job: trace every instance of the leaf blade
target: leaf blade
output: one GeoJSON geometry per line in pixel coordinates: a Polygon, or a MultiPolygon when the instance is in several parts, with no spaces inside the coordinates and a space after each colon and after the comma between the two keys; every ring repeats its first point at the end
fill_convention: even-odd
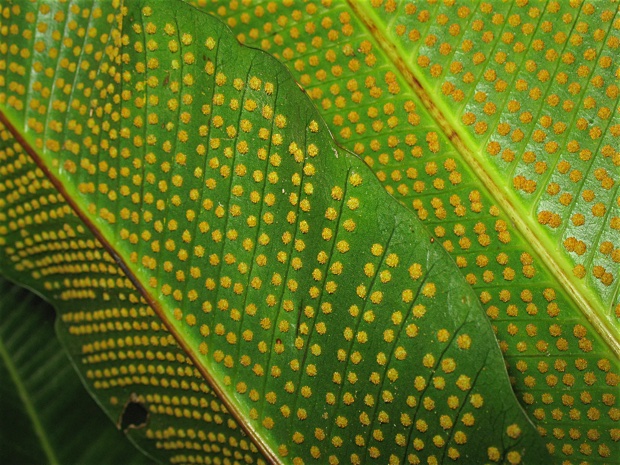
{"type": "MultiPolygon", "coordinates": [[[[438,392],[437,396],[443,400],[442,409],[452,409],[463,406],[464,426],[486,428],[483,422],[476,422],[470,410],[481,408],[484,413],[496,408],[509,416],[500,420],[508,423],[484,432],[487,439],[491,439],[491,451],[467,441],[467,434],[448,433],[459,418],[445,414],[438,420],[436,417],[433,399],[424,399],[425,409],[418,409],[420,433],[436,434],[433,437],[434,446],[455,457],[458,445],[470,455],[483,459],[489,454],[498,459],[508,455],[510,459],[521,459],[523,456],[544,455],[544,449],[541,449],[533,430],[513,399],[490,328],[479,313],[479,307],[474,306],[475,312],[467,310],[471,307],[473,299],[459,276],[446,276],[445,270],[453,266],[442,251],[435,246],[410,214],[389,200],[376,181],[356,158],[335,148],[320,120],[314,121],[314,110],[307,103],[300,107],[293,96],[299,91],[290,76],[282,72],[270,57],[241,49],[224,33],[220,35],[221,26],[215,26],[213,21],[197,15],[194,10],[180,6],[176,9],[155,3],[131,4],[125,13],[131,27],[123,31],[127,33],[126,40],[113,27],[110,36],[120,44],[105,50],[111,62],[117,57],[131,61],[130,49],[121,47],[131,44],[138,58],[147,50],[154,53],[136,65],[137,74],[144,74],[145,64],[154,71],[133,81],[128,69],[123,70],[129,73],[126,82],[118,69],[98,85],[94,77],[95,87],[102,90],[98,95],[104,102],[107,97],[124,99],[124,92],[130,89],[139,95],[134,101],[131,94],[126,101],[132,102],[121,108],[120,117],[125,109],[128,113],[125,118],[133,117],[132,126],[124,126],[114,119],[116,113],[111,108],[108,114],[107,103],[92,103],[93,109],[89,116],[96,115],[86,126],[90,129],[102,130],[109,138],[99,144],[104,153],[110,151],[109,159],[101,156],[94,165],[87,155],[76,163],[75,144],[74,136],[69,133],[77,128],[79,118],[89,114],[89,108],[78,101],[74,108],[73,102],[68,107],[70,116],[61,116],[68,123],[61,131],[63,139],[48,132],[59,126],[52,111],[47,122],[43,117],[32,124],[33,131],[15,130],[16,125],[28,121],[11,115],[13,129],[10,131],[16,137],[25,132],[23,147],[19,148],[5,131],[4,136],[9,142],[6,150],[7,157],[16,155],[9,152],[24,150],[49,171],[47,178],[55,183],[57,188],[64,188],[65,199],[85,221],[87,228],[79,227],[79,222],[70,209],[63,209],[63,219],[60,223],[66,225],[66,234],[74,238],[78,248],[92,249],[90,253],[99,253],[99,270],[94,275],[100,277],[99,272],[107,283],[103,290],[87,281],[77,283],[57,277],[53,274],[45,281],[58,301],[63,299],[91,299],[94,296],[94,315],[104,310],[96,307],[108,299],[116,303],[124,301],[134,304],[129,311],[125,308],[125,312],[135,319],[136,329],[148,331],[150,326],[154,331],[153,320],[145,317],[154,317],[154,311],[170,329],[177,341],[189,355],[191,363],[187,363],[197,369],[202,368],[201,373],[206,378],[217,381],[216,388],[230,399],[226,402],[227,409],[234,411],[244,408],[247,413],[236,417],[251,425],[245,429],[260,444],[256,431],[259,427],[257,415],[251,410],[254,401],[251,388],[246,397],[249,388],[239,384],[232,386],[232,376],[227,373],[235,373],[235,380],[246,379],[250,387],[255,386],[258,374],[248,367],[238,368],[243,363],[235,364],[238,353],[233,347],[241,330],[226,332],[229,327],[237,328],[241,325],[263,335],[262,331],[270,330],[265,337],[275,342],[274,351],[277,356],[281,345],[285,351],[299,350],[310,345],[310,342],[320,341],[324,332],[320,321],[316,322],[316,330],[309,335],[302,347],[297,347],[296,340],[287,329],[294,323],[299,324],[301,334],[303,335],[299,319],[303,318],[301,311],[307,298],[295,297],[291,309],[285,301],[269,314],[269,321],[245,318],[241,324],[229,302],[244,302],[245,296],[236,293],[232,282],[225,280],[221,270],[227,270],[241,259],[227,256],[227,249],[258,263],[255,271],[236,268],[242,276],[236,278],[241,286],[252,287],[252,299],[249,301],[266,313],[269,307],[277,305],[276,289],[283,285],[282,275],[267,273],[258,269],[274,257],[294,256],[289,263],[284,257],[282,265],[285,280],[288,274],[295,276],[294,272],[303,268],[303,263],[318,263],[316,271],[303,271],[300,279],[304,290],[312,299],[335,293],[338,288],[348,299],[359,299],[362,305],[369,301],[375,306],[378,315],[386,321],[390,316],[395,327],[401,328],[407,318],[421,318],[424,323],[419,323],[424,328],[424,340],[419,343],[407,342],[417,353],[427,341],[450,342],[460,330],[457,323],[448,317],[445,322],[424,320],[425,308],[416,309],[412,317],[408,306],[402,308],[408,312],[404,317],[402,312],[393,312],[388,308],[388,303],[402,306],[411,303],[419,297],[421,300],[436,298],[438,302],[429,306],[434,312],[453,311],[476,330],[481,339],[475,342],[475,347],[480,343],[482,352],[488,352],[495,363],[483,370],[480,364],[483,361],[469,358],[460,371],[456,371],[452,357],[444,360],[438,353],[434,355],[429,352],[418,362],[422,372],[428,375],[428,380],[421,376],[418,386],[420,391],[424,391],[431,381],[438,392]],[[239,218],[234,214],[242,204],[233,204],[230,195],[202,198],[203,210],[196,217],[188,212],[169,214],[166,210],[182,204],[176,205],[180,192],[174,188],[191,187],[191,174],[209,189],[217,193],[220,188],[223,195],[230,193],[237,197],[233,180],[247,175],[247,167],[242,169],[240,161],[247,152],[252,140],[242,134],[249,125],[259,125],[260,118],[272,121],[273,136],[270,134],[260,144],[271,144],[276,147],[282,145],[282,155],[275,153],[279,149],[270,149],[263,154],[259,148],[257,156],[260,161],[251,161],[264,168],[256,174],[258,201],[253,202],[250,194],[250,201],[242,206],[258,214],[239,218]],[[228,92],[220,98],[217,91],[207,97],[196,93],[185,99],[185,95],[182,95],[184,105],[191,105],[193,102],[203,115],[209,117],[210,127],[205,128],[209,137],[208,150],[221,149],[222,154],[209,160],[208,169],[213,171],[203,176],[207,169],[206,160],[186,158],[185,151],[173,147],[182,145],[191,134],[183,134],[185,126],[180,125],[190,123],[192,116],[177,113],[180,103],[174,95],[184,86],[191,87],[197,79],[205,79],[209,84],[206,89],[217,89],[219,86],[228,92]],[[192,281],[189,288],[182,284],[188,279],[186,267],[180,265],[188,259],[187,250],[177,250],[174,240],[191,243],[191,232],[195,228],[187,227],[190,241],[185,241],[185,230],[179,240],[178,225],[194,221],[200,226],[202,218],[208,219],[210,224],[204,226],[201,234],[211,233],[203,241],[213,241],[212,249],[218,252],[209,257],[210,262],[195,272],[205,283],[206,290],[199,290],[209,296],[200,308],[195,305],[182,309],[175,301],[195,302],[193,291],[199,294],[192,281]],[[161,152],[144,154],[145,163],[129,160],[132,152],[125,152],[130,146],[133,150],[143,148],[142,129],[150,116],[142,112],[155,105],[149,99],[148,88],[156,88],[161,83],[164,87],[161,91],[162,99],[166,98],[166,108],[156,114],[153,124],[159,125],[152,135],[164,139],[161,152]],[[334,267],[334,270],[338,270],[335,261],[331,262],[328,253],[323,251],[323,243],[336,244],[335,247],[330,245],[330,253],[350,254],[352,258],[344,265],[353,269],[355,279],[359,279],[360,284],[347,282],[347,275],[327,281],[327,266],[334,267]],[[229,229],[229,225],[237,225],[240,230],[244,220],[248,224],[261,220],[257,233],[252,235],[265,253],[250,252],[254,249],[248,241],[248,250],[230,244],[239,238],[229,229]],[[421,270],[433,270],[432,273],[438,273],[436,283],[450,282],[450,287],[429,282],[423,285],[416,298],[414,288],[402,289],[405,282],[416,281],[424,275],[421,270]],[[271,110],[266,110],[276,89],[283,91],[283,98],[286,105],[282,115],[269,113],[278,108],[275,102],[271,110]],[[250,96],[263,104],[262,112],[267,112],[270,116],[258,115],[257,119],[248,114],[246,122],[240,109],[249,113],[258,108],[249,103],[250,96]],[[144,211],[136,211],[130,200],[133,202],[133,193],[142,196],[152,195],[152,202],[145,201],[144,211]],[[286,250],[267,246],[277,241],[277,236],[269,237],[277,226],[286,228],[281,238],[286,250]],[[235,60],[218,55],[217,41],[223,42],[223,48],[237,49],[235,60]],[[123,178],[142,181],[142,178],[130,177],[130,175],[143,176],[147,181],[150,175],[156,173],[151,186],[138,181],[133,188],[121,181],[123,178]],[[214,34],[194,37],[196,31],[189,29],[194,22],[207,26],[204,31],[215,31],[214,34]],[[364,229],[371,230],[368,236],[361,234],[349,240],[355,230],[355,222],[368,225],[364,229]],[[188,69],[197,61],[206,68],[206,74],[192,74],[188,69]],[[457,397],[456,402],[447,398],[447,392],[442,390],[449,379],[452,391],[463,397],[457,397]],[[497,386],[507,394],[498,400],[490,392],[491,386],[497,386]],[[420,270],[415,265],[412,272],[405,268],[405,258],[410,261],[418,258],[420,270]],[[308,179],[318,179],[317,185],[333,185],[331,191],[318,190],[308,179]],[[337,219],[339,210],[351,215],[351,223],[342,217],[331,227],[329,222],[337,219]],[[417,249],[409,249],[411,233],[420,238],[417,249]],[[264,60],[259,69],[257,64],[255,76],[248,73],[253,64],[252,60],[264,60]],[[134,87],[127,87],[115,94],[115,83],[134,84],[134,87]],[[164,161],[158,166],[148,167],[155,156],[163,157],[164,161]],[[519,443],[522,436],[535,445],[527,449],[519,443]],[[439,363],[445,376],[434,376],[432,372],[439,363]],[[151,254],[161,253],[163,264],[159,267],[151,254]],[[297,308],[295,318],[280,316],[297,308]],[[281,318],[277,321],[281,335],[274,330],[275,322],[271,322],[271,318],[281,318]],[[474,383],[479,374],[485,382],[480,387],[474,383]],[[106,273],[120,276],[120,280],[110,281],[106,273]],[[261,287],[257,278],[266,283],[269,278],[270,283],[260,292],[261,287]],[[471,394],[471,406],[465,406],[465,396],[471,394]],[[377,281],[373,269],[383,267],[377,281]],[[153,225],[147,236],[140,228],[153,225]],[[200,162],[203,167],[199,173],[192,164],[200,162]],[[43,136],[37,135],[37,122],[40,122],[43,136]],[[298,258],[302,266],[295,270],[294,259],[298,258]],[[171,54],[166,52],[163,46],[157,42],[163,40],[171,54]],[[174,152],[174,158],[168,158],[161,153],[174,152]],[[165,64],[159,63],[162,56],[171,60],[165,64]],[[160,239],[157,243],[149,241],[154,235],[160,239]],[[350,198],[348,190],[360,193],[350,198]],[[139,215],[150,212],[150,220],[139,215]],[[225,122],[230,119],[236,124],[225,126],[225,122]],[[119,144],[109,142],[121,136],[119,144]],[[436,261],[444,267],[433,268],[436,261]],[[287,339],[287,346],[277,341],[287,339]],[[448,328],[433,325],[455,325],[448,328]],[[213,361],[205,356],[213,353],[213,361]],[[301,239],[307,233],[311,239],[301,239]],[[157,270],[157,276],[147,270],[157,270]],[[325,136],[312,135],[318,131],[325,136]],[[98,189],[91,189],[96,181],[98,189]],[[260,193],[264,194],[264,208],[260,193]],[[392,281],[390,275],[399,276],[392,281]],[[202,53],[196,53],[198,45],[202,53]],[[402,256],[390,250],[398,250],[402,256]],[[273,293],[267,287],[272,286],[274,289],[273,293]],[[143,111],[144,102],[149,102],[143,111]],[[151,39],[144,39],[146,33],[151,39]],[[511,445],[505,449],[505,442],[511,445]],[[62,153],[63,159],[56,158],[62,153]],[[155,305],[159,301],[166,304],[155,305]],[[118,243],[112,242],[120,237],[118,243]],[[157,280],[163,281],[163,284],[158,284],[157,280]],[[232,96],[228,102],[226,96],[232,96]],[[324,291],[315,282],[324,287],[324,291]],[[270,212],[274,218],[267,215],[270,212]],[[79,246],[81,241],[85,246],[79,246]],[[400,269],[397,266],[402,261],[400,269]],[[225,311],[230,310],[230,316],[225,311]],[[205,317],[199,311],[206,313],[205,317]]],[[[111,377],[101,370],[89,370],[88,379],[94,379],[92,386],[108,390],[128,385],[140,393],[135,393],[144,403],[148,403],[153,423],[159,418],[156,414],[168,412],[154,394],[148,392],[150,382],[147,376],[120,377],[111,371],[111,377]]],[[[279,446],[287,446],[301,457],[313,456],[312,448],[308,449],[308,444],[301,445],[304,441],[287,426],[306,419],[298,409],[298,418],[289,421],[279,420],[272,436],[270,433],[262,433],[268,446],[264,450],[268,451],[279,446]]],[[[14,247],[21,250],[24,246],[16,239],[18,223],[7,220],[7,241],[11,240],[10,247],[4,248],[8,256],[14,257],[17,262],[14,272],[21,272],[22,279],[34,281],[42,276],[36,268],[36,262],[21,261],[14,247]],[[29,270],[29,273],[24,273],[24,270],[29,270]]],[[[379,396],[372,380],[377,378],[379,387],[382,381],[381,369],[392,383],[397,383],[398,372],[390,374],[391,368],[379,369],[375,375],[368,360],[357,362],[372,381],[364,384],[369,391],[372,390],[374,394],[368,392],[369,400],[379,396]]],[[[88,323],[84,323],[84,317],[62,305],[63,318],[69,323],[70,331],[83,331],[87,333],[93,329],[88,323]]],[[[262,362],[274,374],[280,369],[268,354],[269,346],[266,341],[252,349],[251,356],[265,361],[262,362]]],[[[109,361],[98,354],[98,346],[92,342],[77,347],[77,351],[96,354],[86,357],[89,363],[100,364],[109,361]]],[[[285,413],[287,404],[272,405],[268,399],[263,405],[262,426],[269,429],[269,411],[275,414],[285,413]]],[[[316,446],[323,453],[345,454],[349,452],[340,452],[342,437],[333,436],[330,444],[316,442],[316,446]]],[[[395,335],[383,334],[383,341],[373,333],[373,349],[392,348],[395,342],[395,335]]],[[[348,353],[344,351],[344,361],[337,347],[328,345],[323,350],[330,349],[327,355],[322,356],[328,361],[337,365],[345,361],[348,353]]],[[[288,380],[278,380],[279,375],[269,380],[276,386],[281,397],[290,398],[295,390],[288,388],[288,380]]],[[[363,453],[372,457],[383,447],[380,436],[365,440],[374,445],[366,451],[362,443],[356,445],[363,453]]],[[[338,318],[345,308],[338,308],[339,314],[320,318],[330,318],[336,328],[334,334],[339,334],[341,329],[347,335],[346,329],[338,325],[347,324],[338,318]]],[[[29,162],[19,162],[30,176],[32,172],[35,178],[45,185],[43,173],[28,165],[29,162]]],[[[4,95],[3,100],[19,111],[31,105],[20,105],[21,99],[12,93],[13,100],[4,95]]],[[[409,428],[403,431],[413,432],[410,420],[401,420],[402,426],[385,426],[390,434],[399,434],[391,429],[409,428]]],[[[177,442],[158,442],[160,448],[195,448],[193,444],[179,446],[177,442]]],[[[378,366],[384,366],[388,361],[382,349],[376,354],[378,366]]],[[[64,86],[53,84],[50,90],[53,97],[60,96],[64,86]]],[[[301,388],[301,396],[296,396],[302,402],[301,397],[313,397],[309,385],[301,388]]],[[[161,431],[147,430],[146,439],[160,439],[161,431]]],[[[110,316],[127,318],[119,308],[108,309],[110,316]]],[[[320,345],[313,343],[308,356],[318,356],[320,345]]],[[[325,300],[320,305],[320,311],[325,315],[331,315],[325,300]]],[[[321,438],[310,439],[311,431],[308,426],[301,428],[308,435],[308,442],[321,441],[321,438]]],[[[138,365],[135,370],[158,370],[151,365],[138,365]]],[[[138,351],[130,350],[122,358],[138,357],[138,351]]],[[[305,314],[309,320],[319,315],[319,307],[312,309],[313,315],[305,314]]],[[[365,336],[357,335],[354,344],[365,344],[365,336]]],[[[345,420],[333,418],[335,427],[343,427],[345,420]]],[[[362,314],[358,311],[351,316],[361,323],[362,314]]],[[[330,387],[320,385],[314,388],[322,393],[330,387]]],[[[363,424],[354,426],[361,431],[370,435],[370,431],[366,431],[363,424]]],[[[249,189],[255,184],[245,182],[240,187],[249,189]]],[[[296,372],[294,359],[288,361],[293,372],[296,372]]],[[[8,209],[7,218],[11,218],[17,210],[8,209]]],[[[412,326],[408,338],[414,338],[416,329],[412,326]]],[[[374,321],[373,315],[364,313],[370,323],[374,321]]],[[[245,310],[249,316],[256,314],[256,310],[245,310]]],[[[433,455],[433,450],[421,452],[422,455],[433,455]]],[[[321,418],[313,415],[311,422],[321,421],[321,418]]],[[[167,339],[167,344],[174,346],[175,339],[167,339]]],[[[289,451],[284,448],[278,452],[283,456],[289,451]]],[[[316,394],[313,400],[322,409],[316,394]]],[[[144,343],[142,337],[139,344],[148,346],[151,342],[144,343]]],[[[112,396],[117,405],[120,397],[112,396]]],[[[192,126],[200,135],[201,128],[192,126]]],[[[286,294],[296,292],[290,287],[286,294]]],[[[73,258],[59,257],[70,262],[73,258]]],[[[118,370],[123,374],[123,363],[118,370]]],[[[464,353],[468,347],[459,347],[464,353]]],[[[352,377],[346,381],[355,384],[352,377]]],[[[205,255],[199,251],[198,259],[205,255]]],[[[403,353],[393,349],[390,353],[403,353]]],[[[65,55],[68,51],[64,49],[60,51],[65,55]]],[[[182,416],[187,416],[184,410],[181,411],[182,416]]],[[[132,364],[124,369],[131,370],[132,364]]],[[[46,185],[45,188],[49,190],[52,186],[46,185]]],[[[235,273],[234,267],[228,272],[235,273]]],[[[12,170],[17,166],[10,164],[12,170]]],[[[336,277],[341,273],[333,272],[336,277]]],[[[189,416],[194,414],[188,409],[189,416]]],[[[416,442],[417,447],[424,445],[416,442]]],[[[339,385],[339,382],[333,381],[333,384],[339,385]]],[[[112,65],[104,68],[110,70],[112,65]]],[[[467,357],[459,353],[459,357],[467,357]]],[[[79,83],[88,79],[78,80],[79,83]]]]}
{"type": "MultiPolygon", "coordinates": [[[[389,30],[381,27],[382,20],[365,28],[350,6],[370,9],[371,3],[337,2],[329,9],[303,6],[295,3],[275,6],[266,2],[251,9],[236,8],[218,9],[208,2],[196,2],[204,9],[227,20],[241,42],[268,50],[284,62],[313,98],[339,143],[363,157],[392,195],[414,209],[436,239],[451,253],[476,291],[494,325],[521,402],[546,436],[549,449],[567,460],[575,454],[574,437],[586,438],[578,453],[585,460],[607,460],[618,439],[612,419],[617,405],[611,400],[617,385],[618,357],[611,348],[617,347],[617,332],[613,327],[613,305],[597,306],[582,282],[579,290],[567,296],[528,244],[529,238],[514,230],[510,217],[499,209],[493,196],[480,187],[480,183],[449,138],[453,130],[463,125],[452,112],[460,101],[463,108],[468,101],[458,88],[468,69],[452,71],[447,63],[439,75],[454,84],[444,92],[440,81],[429,94],[451,124],[445,129],[432,111],[415,110],[425,105],[429,95],[413,98],[408,82],[426,82],[432,66],[417,65],[417,50],[422,47],[447,61],[437,50],[444,38],[456,28],[453,41],[469,40],[468,50],[452,45],[452,50],[471,61],[466,52],[490,52],[479,38],[487,29],[494,30],[494,44],[503,38],[492,15],[502,13],[497,19],[515,21],[515,30],[540,20],[519,11],[521,4],[428,4],[376,2],[371,6],[382,10],[372,17],[386,17],[389,30]],[[560,401],[553,393],[560,381],[571,390],[591,390],[582,370],[590,371],[604,381],[595,407],[569,394],[560,401]],[[596,436],[584,418],[590,408],[609,415],[598,420],[596,436]],[[417,71],[412,79],[389,76],[408,67],[417,71]],[[599,324],[591,326],[573,300],[581,301],[581,305],[599,324]],[[463,18],[477,20],[476,29],[464,27],[463,18]],[[548,371],[567,366],[576,366],[570,373],[548,371]],[[437,139],[437,150],[430,150],[429,137],[437,139]],[[606,437],[605,445],[597,444],[592,437],[606,437]],[[393,59],[405,61],[405,66],[394,67],[393,59]],[[454,100],[443,97],[454,91],[454,100]],[[388,118],[397,118],[390,127],[388,118]],[[371,28],[379,37],[367,33],[371,28]],[[389,52],[395,47],[402,53],[389,52]],[[502,10],[512,8],[510,15],[502,10]],[[570,409],[566,403],[574,401],[570,409]]],[[[490,86],[489,95],[498,94],[476,68],[476,78],[463,80],[469,96],[475,96],[475,83],[490,86]]],[[[468,146],[477,147],[470,129],[458,130],[468,146]]],[[[612,244],[615,231],[609,227],[605,240],[612,244]]],[[[528,53],[533,52],[516,40],[513,45],[528,53]]],[[[493,116],[480,113],[491,129],[493,116]]],[[[571,267],[563,266],[558,275],[571,274],[571,267]]],[[[549,264],[562,264],[564,260],[560,255],[549,264]]],[[[542,235],[544,244],[558,244],[542,235]]],[[[569,22],[558,27],[576,25],[572,16],[569,22]]],[[[496,98],[474,104],[495,103],[496,98]]],[[[519,124],[518,118],[510,121],[513,126],[519,124]]]]}

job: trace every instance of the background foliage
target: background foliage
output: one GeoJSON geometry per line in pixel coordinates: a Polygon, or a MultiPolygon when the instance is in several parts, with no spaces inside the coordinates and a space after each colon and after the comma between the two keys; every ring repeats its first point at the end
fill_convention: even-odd
{"type": "Polygon", "coordinates": [[[0,461],[4,464],[120,464],[154,464],[129,442],[120,431],[116,430],[86,391],[54,333],[54,309],[31,292],[21,289],[5,279],[0,279],[0,373],[2,381],[0,388],[0,413],[2,417],[0,441],[0,461]]]}

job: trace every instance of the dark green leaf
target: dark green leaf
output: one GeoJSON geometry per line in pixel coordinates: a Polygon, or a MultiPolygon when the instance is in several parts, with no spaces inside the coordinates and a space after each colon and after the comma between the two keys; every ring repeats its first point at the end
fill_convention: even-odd
{"type": "Polygon", "coordinates": [[[309,3],[294,1],[214,2],[198,0],[200,7],[224,19],[242,43],[265,49],[284,62],[315,103],[339,143],[364,158],[390,193],[415,212],[435,239],[452,255],[466,280],[471,284],[494,326],[516,393],[559,463],[606,462],[618,455],[619,427],[620,277],[620,183],[618,57],[620,26],[617,3],[604,1],[420,2],[383,0],[309,3]]]}

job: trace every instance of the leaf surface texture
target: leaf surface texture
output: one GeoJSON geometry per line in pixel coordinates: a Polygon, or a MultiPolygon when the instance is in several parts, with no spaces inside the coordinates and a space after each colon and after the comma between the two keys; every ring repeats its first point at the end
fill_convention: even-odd
{"type": "MultiPolygon", "coordinates": [[[[505,207],[512,198],[490,170],[491,183],[483,181],[478,148],[483,145],[463,130],[449,132],[453,118],[430,95],[416,69],[395,63],[399,48],[366,26],[384,21],[371,12],[339,4],[329,10],[292,7],[288,34],[297,42],[291,60],[300,83],[319,101],[328,127],[285,69],[266,54],[241,48],[221,24],[183,4],[155,2],[83,4],[9,7],[2,102],[4,121],[7,202],[4,253],[8,272],[53,297],[72,338],[71,351],[81,355],[93,391],[103,393],[110,410],[118,412],[129,394],[149,408],[150,424],[134,432],[145,448],[160,449],[162,458],[180,463],[226,457],[252,462],[264,460],[242,429],[270,461],[393,461],[494,460],[518,463],[545,457],[536,433],[514,399],[492,331],[476,298],[476,293],[493,321],[523,401],[551,441],[547,449],[563,448],[564,424],[575,422],[582,455],[609,456],[618,432],[607,425],[614,419],[617,358],[609,348],[613,314],[590,304],[584,319],[583,286],[552,265],[513,222],[523,207],[505,207]],[[316,48],[338,40],[346,63],[310,75],[304,69],[318,65],[298,37],[317,33],[303,14],[332,18],[316,48]],[[429,225],[425,226],[390,198],[361,160],[334,145],[329,130],[376,169],[376,175],[429,225]],[[550,409],[546,389],[560,383],[587,392],[580,400],[562,397],[560,412],[550,409]],[[340,93],[344,88],[357,98],[382,102],[363,107],[368,121],[359,121],[340,93]],[[587,417],[603,426],[581,431],[579,419],[587,417]],[[19,28],[19,20],[33,23],[30,35],[19,28]],[[452,253],[463,277],[440,245],[452,253]],[[551,418],[562,426],[549,432],[551,418]]],[[[288,60],[293,49],[266,27],[268,12],[277,24],[282,12],[269,4],[254,10],[258,27],[241,33],[288,60]]],[[[219,5],[230,26],[244,25],[254,17],[240,11],[238,20],[219,5]]]]}
{"type": "Polygon", "coordinates": [[[619,26],[617,4],[605,2],[329,2],[323,5],[298,2],[217,3],[199,1],[199,7],[225,20],[242,43],[265,49],[285,63],[318,107],[339,144],[360,155],[395,198],[412,210],[451,255],[478,296],[494,326],[518,396],[559,461],[608,461],[618,447],[618,285],[620,238],[618,231],[618,62],[619,26]]]}

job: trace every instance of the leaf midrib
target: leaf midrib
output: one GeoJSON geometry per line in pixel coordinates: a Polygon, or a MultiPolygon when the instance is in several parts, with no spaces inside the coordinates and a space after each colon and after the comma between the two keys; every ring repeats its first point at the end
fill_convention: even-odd
{"type": "Polygon", "coordinates": [[[482,163],[483,159],[477,145],[470,136],[446,110],[443,103],[434,99],[424,76],[416,74],[415,68],[408,64],[400,47],[389,40],[374,23],[371,15],[365,10],[367,3],[359,3],[354,0],[347,0],[350,9],[373,38],[380,49],[392,62],[396,71],[420,100],[440,129],[475,175],[510,219],[521,234],[529,240],[534,252],[545,265],[566,293],[597,331],[602,338],[616,355],[620,357],[620,340],[608,319],[601,315],[597,308],[602,308],[603,304],[598,296],[588,290],[584,282],[572,276],[567,270],[572,269],[565,256],[553,256],[549,251],[553,249],[550,240],[533,221],[527,211],[519,206],[520,202],[517,196],[507,186],[496,183],[494,179],[502,178],[494,168],[488,168],[482,163]]]}

